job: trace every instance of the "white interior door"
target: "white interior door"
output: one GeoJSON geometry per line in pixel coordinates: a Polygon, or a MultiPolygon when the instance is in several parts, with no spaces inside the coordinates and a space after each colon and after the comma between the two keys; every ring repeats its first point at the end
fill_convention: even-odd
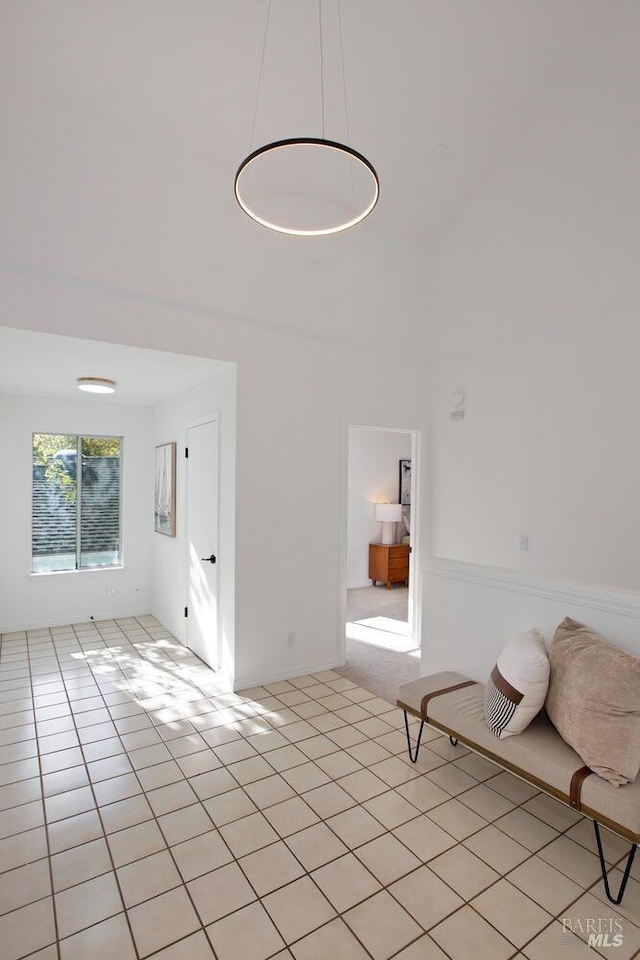
{"type": "Polygon", "coordinates": [[[212,419],[187,429],[188,456],[187,461],[187,607],[187,646],[214,670],[218,665],[218,571],[219,567],[218,548],[219,460],[218,420],[212,419]]]}

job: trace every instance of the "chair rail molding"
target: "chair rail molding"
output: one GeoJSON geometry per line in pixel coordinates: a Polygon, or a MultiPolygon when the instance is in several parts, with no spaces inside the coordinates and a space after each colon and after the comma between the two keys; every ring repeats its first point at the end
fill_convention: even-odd
{"type": "Polygon", "coordinates": [[[422,563],[421,568],[425,575],[475,584],[490,588],[559,601],[568,604],[586,607],[633,618],[640,619],[640,591],[593,584],[568,582],[534,576],[517,571],[434,556],[422,563]]]}

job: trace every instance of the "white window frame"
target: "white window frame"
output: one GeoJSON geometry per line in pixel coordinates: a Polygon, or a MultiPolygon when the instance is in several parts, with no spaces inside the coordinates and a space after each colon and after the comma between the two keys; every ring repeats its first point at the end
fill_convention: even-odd
{"type": "Polygon", "coordinates": [[[33,431],[31,445],[32,462],[31,473],[31,538],[30,561],[30,576],[37,577],[60,576],[109,572],[122,569],[124,565],[123,558],[123,489],[124,467],[124,437],[120,435],[89,433],[81,433],[47,430],[49,431],[33,431]],[[37,571],[33,569],[35,557],[33,552],[34,542],[34,494],[33,471],[33,445],[35,436],[59,435],[72,436],[76,438],[76,538],[75,549],[76,567],[57,570],[37,571]],[[81,566],[81,521],[82,515],[81,504],[82,482],[82,443],[83,439],[95,439],[118,440],[120,447],[119,465],[118,530],[118,563],[96,566],[81,566]]]}

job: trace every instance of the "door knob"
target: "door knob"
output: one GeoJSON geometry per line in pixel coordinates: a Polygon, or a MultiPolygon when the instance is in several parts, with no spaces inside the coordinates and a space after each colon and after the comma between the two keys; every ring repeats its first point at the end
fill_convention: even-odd
{"type": "Polygon", "coordinates": [[[202,561],[210,562],[211,564],[215,564],[216,562],[216,556],[212,553],[209,557],[201,558],[202,561]]]}

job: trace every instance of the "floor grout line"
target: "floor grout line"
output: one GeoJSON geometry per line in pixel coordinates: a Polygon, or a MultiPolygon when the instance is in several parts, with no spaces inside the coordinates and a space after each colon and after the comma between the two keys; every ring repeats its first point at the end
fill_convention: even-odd
{"type": "MultiPolygon", "coordinates": [[[[442,851],[401,876],[384,884],[357,856],[357,850],[376,840],[390,835],[401,843],[404,842],[396,837],[393,831],[424,817],[442,830],[443,828],[434,820],[429,817],[429,813],[451,802],[453,800],[464,803],[461,798],[466,793],[481,785],[486,786],[488,790],[493,788],[489,785],[493,776],[480,780],[473,777],[475,783],[456,794],[450,794],[446,790],[447,796],[437,803],[426,810],[415,807],[415,815],[396,826],[386,827],[385,823],[377,817],[364,805],[378,796],[385,796],[391,794],[395,797],[401,797],[404,802],[412,806],[411,802],[398,792],[398,788],[402,787],[406,782],[419,781],[425,778],[428,780],[431,778],[428,776],[436,770],[452,766],[469,776],[466,771],[456,763],[469,753],[466,750],[462,756],[454,759],[441,757],[445,763],[422,773],[416,771],[416,777],[408,777],[402,782],[393,784],[381,779],[381,784],[384,784],[384,790],[378,794],[367,796],[359,801],[349,792],[345,791],[350,796],[351,802],[346,809],[323,815],[317,812],[312,805],[305,800],[305,794],[313,792],[316,789],[322,789],[322,786],[337,786],[344,790],[340,781],[347,777],[365,772],[376,775],[370,768],[386,760],[400,759],[406,763],[402,756],[391,751],[386,751],[390,755],[382,761],[361,762],[348,751],[356,749],[360,744],[358,742],[342,748],[338,742],[332,740],[330,734],[335,731],[332,728],[324,731],[313,725],[312,721],[314,717],[308,717],[298,714],[298,719],[276,725],[269,723],[268,718],[271,713],[273,720],[288,709],[291,713],[296,713],[296,707],[304,706],[333,696],[333,694],[319,695],[316,699],[304,694],[305,687],[296,687],[295,684],[289,684],[289,687],[293,687],[290,691],[285,687],[284,690],[278,691],[285,694],[287,692],[304,694],[305,699],[296,704],[287,704],[285,701],[279,700],[278,694],[270,694],[268,687],[278,687],[278,684],[268,684],[262,688],[266,694],[261,695],[262,699],[278,701],[284,705],[272,711],[253,710],[253,716],[247,716],[243,719],[238,717],[219,726],[199,728],[191,723],[192,718],[205,717],[221,710],[235,709],[244,703],[252,702],[242,697],[242,693],[230,695],[233,706],[222,705],[219,708],[211,704],[212,709],[201,712],[183,712],[183,718],[156,723],[153,713],[161,714],[163,710],[168,708],[160,706],[154,709],[151,707],[142,707],[144,713],[128,714],[122,717],[113,717],[110,707],[117,708],[117,706],[127,703],[127,698],[121,704],[108,704],[105,698],[113,693],[115,696],[116,690],[111,691],[111,689],[105,694],[103,687],[107,687],[111,681],[105,680],[102,685],[98,676],[93,668],[100,665],[100,657],[97,658],[96,663],[92,663],[89,657],[92,647],[102,642],[103,646],[100,652],[109,655],[105,658],[115,660],[111,651],[120,645],[134,648],[128,651],[123,665],[126,667],[126,657],[137,657],[137,662],[143,661],[145,671],[149,666],[156,670],[160,667],[173,684],[172,669],[156,662],[155,664],[151,657],[147,658],[138,648],[156,644],[162,642],[162,637],[156,639],[146,629],[143,634],[136,632],[135,638],[118,636],[120,643],[111,643],[110,645],[105,638],[93,637],[83,645],[78,635],[78,646],[73,646],[73,652],[81,653],[85,659],[86,669],[82,670],[82,668],[67,668],[65,671],[63,664],[66,664],[67,658],[71,654],[72,647],[66,645],[70,641],[65,641],[65,650],[58,650],[58,645],[51,634],[51,640],[48,642],[39,637],[35,642],[42,647],[42,657],[34,657],[33,660],[42,660],[43,662],[40,666],[43,671],[38,676],[47,676],[45,661],[54,660],[50,654],[52,651],[58,664],[58,679],[54,681],[36,683],[34,678],[31,686],[31,702],[32,702],[33,721],[19,725],[16,728],[3,728],[3,729],[18,729],[22,726],[32,726],[36,732],[34,737],[26,741],[17,741],[18,743],[34,740],[38,746],[41,739],[46,739],[46,735],[40,739],[37,735],[38,730],[36,696],[35,690],[39,687],[61,682],[64,689],[70,716],[76,736],[79,739],[79,747],[84,763],[53,772],[66,773],[69,770],[75,769],[76,766],[79,768],[82,767],[88,776],[88,785],[95,805],[95,810],[102,826],[103,836],[110,857],[111,871],[114,874],[137,957],[139,958],[140,954],[133,936],[133,930],[129,921],[128,910],[136,907],[128,908],[125,906],[123,892],[117,870],[122,870],[126,865],[116,867],[108,837],[130,828],[124,827],[121,830],[112,831],[112,834],[107,834],[104,820],[100,811],[108,808],[111,804],[98,804],[98,796],[95,787],[101,783],[107,783],[122,776],[133,776],[141,792],[134,795],[143,797],[146,803],[149,804],[148,795],[176,784],[187,783],[193,791],[191,781],[200,776],[212,773],[217,769],[227,771],[236,783],[236,786],[231,786],[220,793],[213,794],[211,797],[202,796],[194,790],[197,800],[185,806],[167,811],[167,813],[179,812],[179,810],[197,805],[203,811],[211,823],[211,829],[204,832],[214,832],[221,840],[229,851],[231,862],[235,864],[240,868],[241,874],[245,877],[256,898],[252,903],[262,903],[262,900],[273,892],[281,891],[296,883],[299,879],[310,878],[314,888],[326,900],[330,903],[337,916],[316,927],[309,934],[305,934],[299,939],[313,935],[325,926],[327,926],[337,918],[342,918],[350,910],[367,902],[382,892],[387,892],[400,907],[402,910],[407,910],[402,901],[395,896],[394,892],[389,889],[399,879],[409,877],[423,868],[423,865],[451,890],[454,887],[436,873],[430,870],[429,864],[447,851],[442,851]],[[350,856],[355,858],[364,871],[380,884],[380,889],[364,898],[354,905],[343,910],[336,910],[312,874],[321,868],[344,857],[350,856]],[[286,800],[268,804],[255,802],[246,788],[277,775],[293,792],[294,796],[289,799],[300,798],[319,819],[316,823],[304,827],[284,836],[274,827],[269,819],[265,814],[271,808],[287,802],[286,800]],[[208,730],[221,730],[229,727],[237,736],[230,740],[217,745],[219,748],[236,742],[248,743],[253,748],[253,744],[249,743],[249,737],[259,737],[260,733],[250,733],[252,726],[258,727],[265,724],[264,732],[282,732],[287,726],[308,723],[310,727],[313,727],[314,733],[302,738],[293,740],[267,751],[256,751],[254,755],[240,760],[231,760],[226,762],[216,753],[216,747],[211,745],[202,735],[208,730]],[[303,871],[302,876],[294,879],[271,890],[260,898],[241,860],[260,850],[265,850],[277,844],[283,844],[303,871]],[[318,825],[325,825],[346,848],[346,852],[342,853],[320,866],[307,869],[304,864],[286,842],[290,838],[318,825]],[[134,716],[145,716],[151,720],[151,726],[143,727],[140,730],[147,729],[160,738],[154,745],[163,745],[171,756],[170,760],[165,758],[145,767],[135,767],[132,761],[132,754],[136,752],[136,749],[146,749],[145,747],[127,749],[123,737],[136,732],[136,729],[126,734],[121,732],[122,728],[127,726],[126,722],[118,727],[118,721],[125,721],[134,716]],[[254,816],[258,814],[270,825],[278,838],[254,849],[247,850],[247,853],[235,855],[232,849],[229,849],[221,830],[234,823],[237,823],[247,816],[254,816]],[[118,753],[115,757],[105,757],[97,760],[88,760],[85,752],[85,747],[90,746],[95,741],[88,741],[86,744],[80,735],[83,730],[90,730],[92,726],[100,726],[103,721],[95,720],[95,723],[91,723],[78,727],[77,717],[96,709],[104,709],[110,718],[109,721],[116,733],[106,737],[106,739],[117,739],[123,753],[118,753]],[[339,834],[332,828],[332,824],[329,821],[342,812],[348,812],[349,810],[363,810],[381,827],[380,837],[367,840],[352,847],[350,843],[344,843],[339,834]],[[243,796],[247,797],[256,808],[253,812],[222,824],[219,826],[212,819],[204,802],[209,799],[216,799],[217,797],[238,789],[241,790],[243,796]],[[170,746],[173,739],[180,740],[194,735],[199,736],[205,746],[195,753],[211,753],[220,765],[212,770],[205,770],[187,776],[179,761],[183,760],[188,769],[188,758],[194,754],[190,753],[175,755],[170,746]],[[324,777],[328,777],[328,782],[318,787],[309,787],[306,790],[291,786],[283,774],[295,770],[297,766],[306,766],[309,764],[321,772],[324,777]],[[93,781],[90,775],[90,764],[108,761],[118,756],[126,757],[131,765],[131,770],[128,773],[117,774],[93,781]],[[143,780],[146,780],[146,777],[141,779],[142,770],[152,770],[159,767],[168,762],[174,763],[180,771],[180,778],[145,789],[143,780]],[[243,764],[251,760],[262,759],[273,771],[251,780],[238,780],[233,771],[234,763],[243,764]],[[270,753],[276,754],[279,750],[297,749],[305,758],[300,764],[284,768],[274,766],[269,760],[270,753]],[[309,756],[300,746],[307,740],[313,740],[324,735],[336,748],[325,754],[309,756]],[[359,767],[353,773],[329,773],[323,768],[327,766],[330,770],[332,765],[327,758],[348,755],[359,767]],[[184,719],[189,726],[186,729],[190,729],[190,732],[186,734],[180,734],[174,738],[167,740],[161,735],[160,728],[178,722],[182,723],[184,719]],[[73,704],[82,702],[83,700],[96,699],[102,701],[103,707],[91,707],[89,710],[73,710],[73,704]],[[88,696],[77,696],[78,692],[84,689],[92,688],[88,696]],[[322,765],[320,761],[327,760],[325,765],[322,765]],[[88,681],[84,683],[79,682],[85,679],[88,681]],[[144,640],[144,633],[145,633],[148,639],[144,640]],[[59,653],[64,657],[61,661],[59,653]],[[71,694],[75,694],[72,701],[71,694]]],[[[378,697],[364,698],[362,701],[352,701],[349,707],[338,706],[333,709],[326,708],[326,713],[320,713],[317,715],[329,717],[331,714],[340,721],[340,725],[334,728],[336,731],[350,729],[358,730],[358,734],[365,736],[362,742],[366,746],[373,744],[385,750],[376,740],[399,732],[399,726],[392,725],[384,720],[385,713],[371,713],[369,720],[379,720],[390,728],[388,733],[379,734],[378,736],[366,735],[359,730],[357,724],[370,721],[344,721],[339,715],[340,710],[352,709],[353,707],[360,707],[367,702],[367,699],[373,700],[378,697]]],[[[151,819],[142,822],[154,822],[160,831],[166,845],[165,852],[168,850],[171,858],[171,862],[181,878],[180,883],[172,887],[168,891],[163,891],[135,905],[138,906],[163,895],[163,894],[184,887],[197,917],[200,918],[195,902],[192,898],[187,884],[208,875],[211,871],[193,878],[188,881],[185,880],[172,851],[172,847],[177,847],[181,842],[188,842],[184,840],[171,844],[159,820],[164,814],[156,814],[155,809],[150,805],[151,819]]],[[[508,797],[503,798],[513,804],[512,808],[504,814],[487,821],[471,834],[466,836],[460,842],[451,834],[449,834],[453,846],[447,849],[455,849],[457,846],[464,846],[464,842],[487,826],[494,825],[505,837],[508,837],[518,843],[520,842],[508,834],[500,830],[499,820],[518,809],[523,809],[525,803],[533,798],[526,798],[517,803],[508,797]]],[[[523,863],[536,857],[541,849],[551,845],[561,837],[566,835],[574,826],[574,824],[570,824],[564,830],[553,828],[556,834],[538,849],[532,851],[520,843],[528,851],[528,856],[513,868],[504,873],[497,871],[498,878],[482,890],[481,893],[495,885],[505,878],[508,883],[510,873],[523,863]]],[[[189,675],[179,678],[178,682],[198,694],[200,699],[189,699],[184,701],[187,706],[189,703],[197,703],[219,699],[221,701],[223,696],[205,692],[198,686],[198,680],[189,679],[189,675]]],[[[134,704],[141,706],[138,698],[139,692],[135,691],[130,681],[135,680],[135,671],[131,677],[116,660],[116,675],[119,683],[125,683],[127,696],[131,695],[134,704]]],[[[45,812],[45,829],[47,835],[47,849],[49,853],[50,879],[52,884],[52,898],[55,907],[55,895],[53,890],[53,875],[52,875],[51,856],[48,836],[48,820],[46,812],[41,755],[38,754],[39,778],[42,797],[40,798],[45,812]]],[[[438,919],[437,922],[426,928],[416,920],[421,931],[411,942],[414,943],[424,935],[424,933],[433,929],[448,918],[456,913],[461,907],[456,908],[452,913],[438,919]]],[[[152,701],[172,696],[172,691],[165,689],[162,694],[142,698],[152,701]]],[[[520,950],[556,922],[556,916],[552,916],[551,922],[536,933],[520,950]]],[[[470,903],[464,901],[463,906],[470,905],[472,909],[484,922],[489,924],[489,926],[493,926],[489,920],[470,903]]],[[[169,660],[177,672],[180,670],[180,660],[173,660],[167,652],[159,654],[169,660]]],[[[0,692],[5,693],[8,692],[2,685],[5,682],[14,682],[18,678],[10,678],[8,681],[3,680],[3,670],[0,668],[0,692]]],[[[585,893],[591,891],[596,884],[591,884],[586,887],[579,885],[582,889],[574,902],[575,904],[585,893]]],[[[24,643],[27,663],[31,667],[32,660],[29,648],[29,636],[24,643]]],[[[152,679],[145,679],[142,690],[152,688],[156,685],[152,679]]],[[[130,865],[142,862],[147,858],[156,854],[152,853],[132,861],[130,865]]],[[[312,678],[317,682],[309,684],[306,688],[320,684],[327,686],[332,681],[328,681],[326,684],[314,677],[312,678]]],[[[196,658],[193,658],[188,654],[181,658],[184,663],[193,663],[196,658]]],[[[245,908],[241,906],[226,914],[221,919],[229,917],[245,908]]],[[[200,925],[197,932],[203,931],[207,937],[206,924],[200,920],[200,925]]],[[[0,665],[5,645],[0,637],[0,665]]],[[[536,904],[536,900],[515,887],[524,896],[536,904]]],[[[535,818],[540,820],[541,823],[545,822],[534,813],[525,811],[535,818]]],[[[46,800],[70,791],[51,794],[46,800]]],[[[23,695],[15,698],[16,703],[26,699],[23,695]]],[[[80,886],[85,880],[64,889],[73,889],[75,886],[80,886]]],[[[31,801],[25,801],[15,807],[27,806],[31,801]]],[[[582,849],[592,852],[582,844],[575,840],[582,849]]],[[[622,857],[613,861],[612,866],[614,866],[624,858],[622,857]]],[[[351,933],[360,942],[353,929],[348,927],[351,933]]],[[[32,828],[12,836],[29,833],[32,828]]],[[[271,918],[271,921],[274,925],[278,929],[275,919],[271,918]]],[[[549,911],[539,903],[538,905],[549,914],[549,911]]],[[[83,846],[92,842],[91,840],[77,846],[83,846]]],[[[399,948],[401,953],[409,944],[399,948]]],[[[409,852],[412,852],[407,844],[403,844],[409,852]]],[[[360,944],[371,955],[365,944],[360,944]]],[[[159,950],[164,950],[169,944],[160,947],[159,950]]],[[[92,924],[83,930],[87,930],[96,925],[92,924]]],[[[133,797],[124,797],[122,800],[133,799],[133,797]]],[[[391,716],[395,711],[394,710],[387,711],[391,716]]],[[[7,764],[21,761],[7,761],[7,764]]],[[[112,803],[119,803],[121,800],[114,800],[112,803]]],[[[60,951],[60,942],[57,945],[57,950],[60,951]]],[[[398,950],[388,956],[395,956],[398,950]]],[[[500,772],[498,770],[494,776],[499,776],[500,772]]],[[[428,750],[428,744],[435,741],[426,741],[428,750]]],[[[352,711],[351,716],[358,715],[352,711]]],[[[299,940],[291,941],[291,943],[297,943],[299,940]]],[[[166,635],[166,631],[158,631],[166,635]]],[[[287,738],[286,734],[283,734],[285,741],[287,738]]],[[[133,824],[132,826],[140,826],[141,824],[133,824]]],[[[223,865],[215,869],[223,869],[223,865]]],[[[473,900],[478,894],[475,894],[471,899],[473,900]]],[[[259,703],[259,699],[255,700],[254,703],[259,703]]],[[[46,706],[41,706],[41,709],[46,709],[46,706]]],[[[516,954],[519,950],[514,947],[516,954]]],[[[25,781],[16,781],[18,784],[25,781]]],[[[327,671],[322,671],[320,673],[327,673],[327,671]]],[[[2,703],[14,701],[2,701],[2,703]]],[[[50,704],[55,708],[56,704],[50,704]]],[[[49,721],[45,720],[41,722],[45,723],[49,721]]],[[[373,726],[369,723],[369,729],[373,726]]],[[[496,869],[489,864],[494,871],[496,869]]],[[[57,734],[50,734],[55,737],[57,734]]],[[[105,921],[98,921],[98,924],[105,921]]],[[[56,933],[59,933],[56,926],[56,933]]],[[[366,707],[361,708],[366,711],[366,707]]],[[[11,744],[6,744],[6,746],[11,746],[11,744]]],[[[239,771],[244,769],[239,767],[239,771]]],[[[283,940],[287,941],[283,935],[283,940]]],[[[15,670],[8,671],[13,673],[15,670]]],[[[55,696],[54,692],[50,695],[55,696]]],[[[337,692],[338,697],[341,694],[337,692]]],[[[474,812],[470,806],[471,812],[474,812]]],[[[218,920],[212,922],[215,924],[218,920]]],[[[93,877],[89,879],[97,879],[93,877]]],[[[566,909],[570,909],[570,905],[566,909]]],[[[75,936],[75,933],[70,936],[75,936]]],[[[574,840],[570,837],[568,839],[574,840]]],[[[75,847],[68,848],[75,849],[75,847]]],[[[304,727],[301,728],[304,731],[304,727]]]]}

